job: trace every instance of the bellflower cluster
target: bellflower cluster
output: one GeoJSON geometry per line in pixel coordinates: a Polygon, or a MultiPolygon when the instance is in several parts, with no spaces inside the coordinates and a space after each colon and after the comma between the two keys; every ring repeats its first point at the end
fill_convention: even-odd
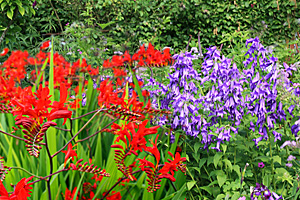
{"type": "MultiPolygon", "coordinates": [[[[259,38],[250,39],[246,41],[246,46],[251,43],[251,45],[245,56],[250,55],[243,63],[245,68],[252,63],[249,69],[244,70],[244,74],[247,78],[248,84],[249,82],[250,95],[246,97],[247,101],[246,105],[250,114],[257,117],[256,123],[256,127],[259,127],[259,132],[262,136],[258,138],[254,139],[255,144],[257,147],[258,142],[269,137],[268,132],[272,130],[275,140],[281,140],[281,134],[274,130],[274,123],[283,119],[286,120],[286,114],[283,109],[283,105],[281,101],[277,101],[278,91],[277,89],[278,81],[282,75],[278,69],[277,64],[278,59],[272,56],[268,56],[269,53],[267,51],[260,43],[259,38]],[[259,60],[259,63],[256,61],[259,60]]],[[[286,87],[289,85],[289,81],[285,78],[281,78],[281,82],[284,82],[283,86],[286,87]]],[[[253,124],[250,124],[250,129],[254,130],[253,124]]]]}
{"type": "Polygon", "coordinates": [[[166,125],[170,125],[172,129],[181,129],[187,133],[187,134],[195,137],[199,134],[201,126],[205,122],[207,127],[208,124],[203,117],[202,119],[198,111],[198,107],[197,105],[201,102],[196,97],[199,92],[195,82],[200,80],[197,71],[193,68],[193,64],[192,60],[197,58],[190,53],[192,52],[187,52],[185,53],[177,54],[172,57],[177,61],[171,68],[171,72],[168,77],[167,77],[170,81],[168,85],[164,85],[155,81],[156,79],[150,78],[145,86],[149,88],[148,90],[150,93],[150,97],[152,97],[152,102],[157,108],[171,110],[173,107],[174,111],[174,118],[167,120],[166,116],[158,117],[156,120],[158,125],[162,126],[166,125]],[[151,87],[155,88],[157,89],[151,89],[151,87]]]}
{"type": "MultiPolygon", "coordinates": [[[[283,65],[284,69],[280,69],[277,63],[278,59],[273,56],[263,47],[258,38],[251,38],[246,41],[246,47],[249,47],[245,55],[246,60],[243,62],[244,70],[239,70],[237,65],[223,55],[221,56],[220,51],[215,47],[208,48],[205,56],[201,65],[201,74],[194,69],[193,60],[200,58],[198,56],[192,55],[192,51],[174,55],[173,57],[176,61],[168,77],[170,81],[166,86],[157,82],[154,78],[150,78],[144,87],[148,87],[152,101],[152,105],[159,109],[174,110],[174,117],[168,120],[165,116],[160,117],[155,121],[161,126],[170,125],[172,129],[182,129],[188,135],[196,137],[200,136],[205,149],[211,148],[220,151],[220,144],[225,141],[230,141],[231,136],[238,133],[239,126],[244,119],[246,114],[251,114],[256,120],[250,123],[250,128],[254,133],[256,126],[261,137],[254,139],[256,147],[259,141],[268,139],[270,133],[274,135],[276,141],[281,139],[281,134],[275,128],[274,124],[287,118],[284,102],[279,101],[278,87],[290,91],[294,90],[295,95],[300,95],[300,88],[296,89],[292,87],[289,78],[296,69],[292,66],[290,67],[284,63],[283,65]]],[[[300,118],[294,126],[291,129],[295,136],[300,129],[300,118]]],[[[292,105],[287,110],[291,115],[295,107],[292,105]]]]}
{"type": "Polygon", "coordinates": [[[221,57],[219,52],[216,47],[209,47],[202,65],[203,78],[200,79],[204,89],[208,90],[205,96],[201,100],[202,107],[210,120],[210,127],[218,125],[222,127],[217,129],[218,138],[217,136],[214,140],[214,134],[209,134],[206,129],[201,129],[202,143],[204,143],[206,149],[210,143],[216,143],[216,147],[211,148],[220,151],[220,143],[224,141],[229,141],[231,137],[231,130],[235,135],[238,131],[238,127],[244,115],[245,100],[241,93],[244,91],[243,85],[245,81],[244,77],[240,73],[235,63],[231,63],[232,60],[227,58],[224,56],[221,57]],[[223,127],[222,120],[224,116],[228,116],[229,123],[225,124],[226,129],[223,127]]]}
{"type": "Polygon", "coordinates": [[[254,189],[251,194],[251,200],[256,200],[260,199],[259,197],[263,198],[261,199],[270,200],[278,200],[283,199],[283,197],[278,195],[274,192],[270,192],[270,191],[267,187],[262,184],[256,183],[256,187],[254,189]]]}
{"type": "Polygon", "coordinates": [[[193,63],[192,60],[196,58],[189,52],[177,54],[172,57],[177,61],[172,67],[175,71],[171,74],[169,74],[169,78],[170,82],[166,87],[162,87],[162,91],[166,92],[166,97],[161,100],[161,109],[174,109],[174,118],[171,124],[172,129],[176,129],[179,128],[186,132],[186,134],[196,137],[199,133],[202,121],[197,106],[200,102],[196,97],[198,93],[198,89],[193,81],[199,80],[199,76],[197,72],[193,67],[193,63]],[[170,89],[167,92],[166,89],[170,89]]]}

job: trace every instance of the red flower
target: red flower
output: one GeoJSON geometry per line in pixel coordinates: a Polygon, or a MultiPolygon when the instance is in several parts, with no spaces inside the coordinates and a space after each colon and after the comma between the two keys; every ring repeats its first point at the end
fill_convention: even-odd
{"type": "Polygon", "coordinates": [[[97,174],[93,174],[95,175],[90,179],[93,180],[94,178],[97,183],[98,181],[101,182],[101,181],[103,177],[104,176],[99,175],[99,177],[97,174]]]}
{"type": "Polygon", "coordinates": [[[64,168],[66,165],[66,163],[68,159],[69,158],[71,157],[74,162],[74,159],[75,155],[77,158],[77,154],[74,149],[73,151],[72,149],[73,147],[71,143],[70,144],[69,142],[67,151],[66,152],[65,150],[61,152],[67,154],[65,155],[64,168]]]}
{"type": "MultiPolygon", "coordinates": [[[[73,200],[76,192],[77,191],[77,187],[75,187],[72,192],[67,188],[66,189],[64,196],[65,200],[73,200]]],[[[78,200],[78,196],[77,195],[76,200],[78,200]]],[[[78,194],[79,196],[79,191],[78,194]]]]}
{"type": "Polygon", "coordinates": [[[156,169],[159,163],[160,157],[160,153],[157,147],[157,142],[159,135],[157,135],[155,142],[154,144],[152,140],[151,142],[153,146],[151,147],[146,147],[145,150],[153,154],[156,159],[157,163],[156,161],[156,169]]]}
{"type": "Polygon", "coordinates": [[[0,181],[0,199],[3,200],[27,200],[27,197],[29,197],[32,195],[28,194],[32,192],[29,190],[33,188],[29,186],[33,184],[31,183],[27,184],[33,177],[33,176],[31,177],[26,179],[26,178],[21,179],[17,184],[14,191],[10,196],[7,191],[3,185],[2,181],[0,181]]]}
{"type": "MultiPolygon", "coordinates": [[[[111,195],[106,197],[107,200],[121,200],[122,196],[121,196],[120,192],[118,192],[112,191],[111,195]]],[[[103,193],[103,197],[105,194],[106,193],[103,193]]]]}
{"type": "Polygon", "coordinates": [[[45,49],[49,47],[51,43],[50,40],[45,42],[44,42],[40,48],[40,50],[41,50],[45,49]]]}
{"type": "Polygon", "coordinates": [[[174,155],[170,152],[167,153],[174,159],[172,160],[168,159],[168,160],[170,163],[165,162],[165,163],[162,169],[158,170],[160,171],[158,172],[162,174],[161,177],[169,178],[171,181],[175,181],[174,175],[174,171],[178,171],[178,169],[179,169],[185,173],[185,164],[182,163],[186,161],[186,159],[185,157],[181,157],[179,153],[177,151],[174,158],[174,155]],[[170,172],[172,174],[167,174],[170,172]]]}
{"type": "Polygon", "coordinates": [[[1,52],[0,56],[4,56],[8,53],[9,49],[7,48],[3,48],[5,49],[1,52]]]}

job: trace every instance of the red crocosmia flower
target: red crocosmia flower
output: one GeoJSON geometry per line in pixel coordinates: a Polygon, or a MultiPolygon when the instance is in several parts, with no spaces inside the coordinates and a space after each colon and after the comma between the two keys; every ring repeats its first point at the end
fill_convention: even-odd
{"type": "Polygon", "coordinates": [[[49,47],[51,43],[50,40],[45,42],[44,42],[40,48],[40,50],[41,50],[45,49],[49,47]]]}
{"type": "Polygon", "coordinates": [[[105,60],[104,59],[103,66],[104,68],[108,68],[112,67],[112,65],[109,60],[109,59],[105,60]]]}
{"type": "Polygon", "coordinates": [[[128,51],[125,51],[124,55],[122,56],[124,56],[123,60],[124,62],[128,62],[130,64],[132,62],[130,54],[129,55],[128,51]]]}
{"type": "Polygon", "coordinates": [[[60,102],[54,101],[51,107],[53,108],[50,113],[49,116],[48,120],[50,121],[56,119],[60,118],[64,118],[64,122],[63,125],[64,125],[67,119],[67,118],[71,118],[72,114],[72,111],[67,110],[67,106],[63,105],[66,103],[68,92],[67,94],[67,89],[65,85],[66,84],[61,84],[60,89],[60,102]]]}
{"type": "Polygon", "coordinates": [[[2,181],[0,181],[0,200],[27,200],[27,196],[28,197],[32,196],[30,195],[32,187],[29,186],[33,184],[31,183],[27,184],[33,177],[33,176],[31,177],[26,179],[26,178],[21,179],[17,184],[12,194],[10,196],[7,191],[3,185],[2,181]]]}
{"type": "Polygon", "coordinates": [[[72,114],[72,111],[66,110],[60,110],[56,111],[49,115],[48,120],[51,121],[55,119],[64,118],[64,120],[63,125],[64,125],[67,119],[67,118],[71,118],[72,114]]]}
{"type": "Polygon", "coordinates": [[[140,57],[138,64],[140,66],[144,66],[145,64],[143,59],[141,58],[140,57]]]}
{"type": "Polygon", "coordinates": [[[151,147],[146,147],[145,150],[153,154],[156,159],[156,169],[159,163],[160,157],[159,149],[158,151],[157,146],[157,142],[159,135],[157,135],[157,136],[154,144],[152,140],[151,142],[153,146],[151,147]]]}
{"type": "Polygon", "coordinates": [[[146,53],[149,55],[154,55],[155,51],[154,46],[150,43],[149,43],[146,53]]]}
{"type": "Polygon", "coordinates": [[[96,182],[101,182],[101,181],[103,177],[104,176],[99,175],[99,177],[97,174],[93,174],[95,175],[90,179],[93,180],[94,178],[96,182]]]}
{"type": "Polygon", "coordinates": [[[4,56],[8,53],[9,49],[7,48],[3,48],[5,49],[1,52],[0,56],[4,56]]]}
{"type": "Polygon", "coordinates": [[[164,52],[163,56],[163,59],[171,59],[170,48],[166,48],[165,50],[164,48],[163,54],[164,52]]]}
{"type": "Polygon", "coordinates": [[[66,150],[64,150],[61,152],[67,154],[65,155],[64,168],[66,165],[67,160],[71,157],[74,162],[74,157],[76,156],[77,158],[77,152],[76,154],[75,150],[72,149],[73,147],[71,143],[68,144],[68,149],[66,150]]]}
{"type": "MultiPolygon", "coordinates": [[[[109,200],[121,200],[122,196],[121,196],[120,192],[118,192],[112,191],[111,195],[107,196],[106,199],[109,200]]],[[[103,193],[103,197],[105,194],[106,193],[103,193]]]]}
{"type": "Polygon", "coordinates": [[[121,77],[119,76],[123,77],[121,76],[127,76],[126,70],[125,72],[123,69],[113,68],[113,72],[115,77],[121,77]]]}
{"type": "Polygon", "coordinates": [[[170,163],[165,162],[165,163],[162,169],[158,170],[160,171],[158,172],[162,174],[161,177],[169,178],[170,180],[174,182],[175,180],[174,175],[174,171],[178,171],[178,169],[179,169],[185,173],[185,164],[182,163],[186,161],[186,159],[184,156],[182,159],[178,151],[177,153],[176,151],[175,158],[174,155],[170,152],[167,153],[174,159],[172,160],[168,159],[168,160],[170,163]],[[167,174],[170,172],[172,174],[167,174]]]}
{"type": "Polygon", "coordinates": [[[123,66],[124,64],[122,56],[115,55],[113,56],[112,57],[112,61],[111,62],[112,66],[117,67],[123,66]]]}
{"type": "MultiPolygon", "coordinates": [[[[77,187],[75,187],[72,192],[67,188],[66,189],[64,196],[65,200],[73,200],[76,192],[77,191],[77,187]]],[[[76,199],[77,200],[78,200],[79,192],[78,193],[76,199]]]]}
{"type": "Polygon", "coordinates": [[[145,48],[145,44],[143,44],[140,48],[138,52],[136,53],[140,56],[143,56],[143,58],[146,54],[145,48]]]}

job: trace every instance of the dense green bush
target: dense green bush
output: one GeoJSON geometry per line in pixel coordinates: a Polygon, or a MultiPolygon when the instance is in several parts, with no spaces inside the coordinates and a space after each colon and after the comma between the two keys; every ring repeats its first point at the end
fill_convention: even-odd
{"type": "MultiPolygon", "coordinates": [[[[197,35],[200,31],[201,42],[203,46],[207,46],[220,44],[226,34],[231,34],[237,31],[245,31],[250,30],[250,37],[259,36],[261,41],[265,46],[280,42],[290,41],[299,29],[298,20],[300,17],[299,7],[300,3],[293,0],[286,0],[282,1],[270,0],[258,1],[254,0],[242,1],[235,1],[213,0],[209,1],[181,0],[144,1],[140,0],[76,0],[72,1],[60,0],[53,1],[49,0],[39,0],[35,8],[36,15],[31,17],[32,10],[27,8],[30,12],[25,12],[23,16],[19,15],[15,18],[11,27],[6,36],[6,44],[1,44],[1,47],[14,45],[21,49],[33,49],[39,45],[37,41],[42,38],[48,37],[52,33],[60,34],[66,29],[65,24],[76,21],[83,22],[86,28],[101,29],[98,31],[106,37],[113,38],[113,42],[107,45],[108,49],[111,54],[115,51],[133,50],[137,48],[140,43],[150,42],[159,48],[170,46],[178,52],[186,47],[189,37],[193,37],[190,44],[197,42],[197,35]],[[111,25],[103,29],[97,24],[105,24],[110,22],[115,22],[111,25]]],[[[1,26],[6,28],[9,21],[7,14],[7,7],[3,7],[5,12],[1,16],[1,26]]],[[[230,42],[226,42],[224,48],[226,50],[230,42]]]]}

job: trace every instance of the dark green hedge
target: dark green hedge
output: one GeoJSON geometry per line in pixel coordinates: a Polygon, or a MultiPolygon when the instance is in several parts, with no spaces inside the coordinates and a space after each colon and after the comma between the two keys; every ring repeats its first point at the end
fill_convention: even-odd
{"type": "MultiPolygon", "coordinates": [[[[283,42],[293,37],[300,27],[296,20],[300,18],[300,1],[290,0],[245,0],[241,1],[217,0],[111,0],[52,0],[52,6],[49,0],[39,0],[36,9],[36,14],[34,17],[26,15],[16,17],[11,31],[6,34],[9,39],[8,44],[1,44],[1,48],[8,45],[29,49],[37,46],[40,39],[47,37],[47,33],[59,33],[64,29],[67,22],[82,21],[91,26],[98,26],[97,23],[103,24],[112,21],[117,22],[103,29],[103,35],[111,37],[115,39],[115,50],[122,50],[127,49],[132,50],[137,49],[141,42],[152,42],[158,47],[170,46],[178,50],[185,48],[191,35],[196,42],[198,32],[200,31],[202,46],[207,47],[211,45],[219,45],[223,35],[237,31],[252,30],[252,36],[259,36],[265,46],[278,42],[283,42]]],[[[5,27],[9,20],[5,19],[6,15],[1,15],[1,25],[5,27]]]]}

